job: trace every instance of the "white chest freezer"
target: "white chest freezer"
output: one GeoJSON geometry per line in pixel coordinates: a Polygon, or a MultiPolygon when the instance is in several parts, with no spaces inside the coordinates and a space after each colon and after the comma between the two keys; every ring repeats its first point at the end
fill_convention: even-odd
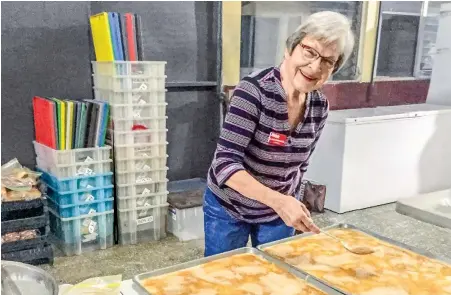
{"type": "Polygon", "coordinates": [[[305,178],[327,185],[326,208],[339,213],[395,202],[399,199],[430,192],[451,188],[451,106],[424,104],[394,106],[331,111],[316,149],[312,156],[305,178]]]}

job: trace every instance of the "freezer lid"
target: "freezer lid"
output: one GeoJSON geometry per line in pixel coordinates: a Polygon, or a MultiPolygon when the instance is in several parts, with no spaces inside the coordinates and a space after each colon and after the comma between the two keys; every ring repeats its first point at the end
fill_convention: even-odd
{"type": "Polygon", "coordinates": [[[339,110],[330,111],[327,121],[329,123],[354,124],[358,124],[371,123],[389,120],[411,118],[441,114],[451,114],[451,106],[429,104],[423,103],[425,104],[416,104],[392,106],[386,106],[370,108],[339,110]]]}

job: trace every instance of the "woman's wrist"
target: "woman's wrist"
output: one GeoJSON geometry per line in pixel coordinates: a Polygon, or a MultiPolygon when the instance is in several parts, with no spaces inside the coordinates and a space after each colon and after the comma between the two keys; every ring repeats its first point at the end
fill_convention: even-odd
{"type": "Polygon", "coordinates": [[[263,193],[264,198],[263,203],[275,210],[279,210],[283,203],[284,195],[276,191],[269,188],[265,187],[266,188],[264,194],[263,193]]]}

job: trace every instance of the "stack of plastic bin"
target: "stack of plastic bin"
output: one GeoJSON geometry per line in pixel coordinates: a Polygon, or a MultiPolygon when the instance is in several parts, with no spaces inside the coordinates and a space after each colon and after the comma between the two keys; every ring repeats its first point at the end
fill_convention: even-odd
{"type": "Polygon", "coordinates": [[[159,240],[166,236],[167,196],[167,173],[166,108],[167,104],[165,98],[165,62],[156,62],[142,61],[140,62],[93,62],[93,74],[95,98],[109,102],[111,107],[110,128],[107,137],[113,147],[114,153],[116,189],[116,198],[118,214],[119,244],[134,244],[143,242],[159,240]]]}
{"type": "Polygon", "coordinates": [[[2,260],[16,261],[34,265],[45,264],[53,264],[53,249],[48,241],[49,225],[49,217],[46,198],[42,197],[37,199],[20,201],[6,202],[2,202],[1,209],[1,232],[2,236],[1,255],[2,260]]]}
{"type": "Polygon", "coordinates": [[[55,238],[57,246],[68,256],[81,254],[85,252],[107,248],[113,246],[114,236],[113,226],[114,222],[114,193],[111,153],[111,146],[65,150],[55,150],[34,141],[38,171],[42,172],[41,181],[46,184],[48,198],[50,229],[55,238]]]}

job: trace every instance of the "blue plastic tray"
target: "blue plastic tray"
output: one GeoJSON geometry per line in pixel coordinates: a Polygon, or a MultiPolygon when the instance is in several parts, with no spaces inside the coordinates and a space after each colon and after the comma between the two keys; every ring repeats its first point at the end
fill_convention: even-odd
{"type": "Polygon", "coordinates": [[[38,168],[36,170],[42,173],[40,179],[49,186],[60,193],[74,191],[84,189],[99,187],[105,187],[113,185],[113,173],[111,172],[104,174],[100,174],[89,176],[81,176],[69,178],[63,178],[59,179],[49,173],[48,173],[38,168]]]}
{"type": "Polygon", "coordinates": [[[111,198],[103,200],[99,200],[88,202],[79,202],[75,204],[65,205],[60,204],[55,200],[49,197],[49,201],[48,204],[50,208],[62,218],[68,218],[81,216],[86,215],[91,215],[97,213],[102,213],[108,211],[114,210],[114,198],[111,198]]]}
{"type": "Polygon", "coordinates": [[[100,187],[96,188],[85,189],[73,191],[61,192],[50,186],[47,186],[47,194],[49,199],[61,206],[66,205],[71,205],[88,202],[97,201],[107,200],[113,198],[113,186],[100,187]]]}

